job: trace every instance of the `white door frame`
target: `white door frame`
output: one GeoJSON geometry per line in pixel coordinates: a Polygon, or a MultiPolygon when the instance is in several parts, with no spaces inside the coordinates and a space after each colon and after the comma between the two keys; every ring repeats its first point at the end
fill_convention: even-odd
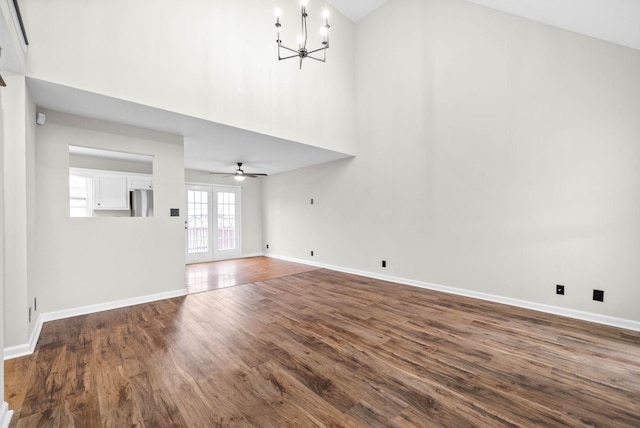
{"type": "Polygon", "coordinates": [[[185,236],[185,242],[186,264],[231,259],[241,257],[242,251],[241,247],[242,239],[241,226],[242,222],[241,215],[241,186],[195,183],[187,183],[185,195],[187,198],[187,222],[189,216],[188,191],[192,190],[208,192],[208,250],[203,252],[190,254],[188,248],[188,228],[185,236]],[[222,192],[235,193],[235,248],[230,250],[218,250],[218,193],[222,192]]]}

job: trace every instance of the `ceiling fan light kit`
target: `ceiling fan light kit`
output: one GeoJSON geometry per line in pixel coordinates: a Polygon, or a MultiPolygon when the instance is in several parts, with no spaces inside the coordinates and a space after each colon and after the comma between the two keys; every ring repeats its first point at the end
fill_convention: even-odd
{"type": "Polygon", "coordinates": [[[298,45],[297,49],[290,48],[282,44],[281,37],[281,31],[282,25],[280,22],[281,13],[280,9],[276,9],[276,22],[278,53],[278,60],[283,60],[293,58],[299,58],[299,68],[302,69],[302,63],[305,58],[310,58],[322,62],[326,62],[326,51],[329,47],[329,32],[330,26],[328,21],[329,13],[326,9],[322,15],[326,23],[321,27],[322,41],[322,47],[309,50],[307,47],[308,34],[307,25],[307,20],[308,14],[306,10],[307,0],[301,0],[301,33],[298,37],[297,41],[298,45]],[[289,51],[294,54],[282,57],[281,50],[289,51]],[[322,58],[313,55],[322,52],[322,58]]]}

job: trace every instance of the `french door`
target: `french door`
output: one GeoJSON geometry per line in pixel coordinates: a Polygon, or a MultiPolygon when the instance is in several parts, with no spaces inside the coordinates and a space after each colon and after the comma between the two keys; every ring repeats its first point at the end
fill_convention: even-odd
{"type": "Polygon", "coordinates": [[[187,185],[186,191],[187,197],[187,220],[186,259],[187,263],[196,263],[241,257],[241,232],[240,227],[241,223],[240,212],[240,187],[234,186],[217,186],[187,185]]]}

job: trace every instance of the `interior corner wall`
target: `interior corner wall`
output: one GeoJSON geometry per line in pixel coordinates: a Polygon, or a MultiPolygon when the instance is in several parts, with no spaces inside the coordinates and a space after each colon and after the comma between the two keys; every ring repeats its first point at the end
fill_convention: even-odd
{"type": "Polygon", "coordinates": [[[26,233],[27,287],[27,305],[31,310],[31,319],[28,323],[28,332],[29,337],[36,326],[36,320],[40,312],[40,309],[34,299],[38,294],[37,285],[34,280],[34,272],[37,268],[36,251],[39,244],[37,233],[37,226],[38,194],[36,186],[36,176],[37,172],[36,161],[36,105],[28,87],[29,86],[25,86],[25,184],[26,193],[25,195],[26,213],[26,233]]]}
{"type": "Polygon", "coordinates": [[[27,169],[34,161],[35,153],[31,150],[27,127],[31,126],[27,116],[32,104],[24,76],[6,73],[2,74],[8,86],[3,90],[4,125],[3,129],[4,143],[3,159],[4,221],[4,306],[3,310],[5,326],[4,341],[6,347],[27,342],[30,327],[28,298],[29,280],[29,250],[28,245],[33,232],[29,228],[29,219],[34,207],[29,205],[31,200],[28,194],[28,187],[32,181],[33,172],[27,169]]]}
{"type": "MultiPolygon", "coordinates": [[[[5,316],[4,307],[4,239],[5,235],[4,226],[4,186],[0,186],[0,386],[0,407],[4,402],[4,320],[5,316]]],[[[0,177],[4,177],[4,115],[4,90],[0,87],[0,177]]]]}
{"type": "MultiPolygon", "coordinates": [[[[39,79],[268,135],[340,152],[352,154],[355,149],[354,24],[335,10],[331,11],[331,44],[325,64],[307,58],[300,71],[298,58],[278,62],[274,9],[276,3],[253,0],[217,0],[177,2],[173,0],[116,0],[78,3],[74,0],[31,0],[20,5],[29,35],[28,77],[39,79]]],[[[282,40],[285,45],[295,46],[300,26],[300,7],[296,2],[287,0],[281,4],[282,40]]],[[[322,9],[328,5],[323,0],[309,0],[309,46],[321,46],[322,9]]]]}
{"type": "MultiPolygon", "coordinates": [[[[258,178],[256,179],[246,179],[240,184],[241,190],[242,242],[242,254],[247,255],[262,254],[262,188],[261,184],[263,179],[258,178]]],[[[208,172],[187,169],[185,172],[186,183],[214,185],[225,185],[238,186],[238,182],[231,177],[229,178],[213,175],[208,172]]]]}
{"type": "Polygon", "coordinates": [[[47,313],[128,299],[181,291],[185,289],[184,223],[185,218],[183,141],[182,137],[48,111],[46,124],[37,127],[37,183],[38,205],[37,220],[38,238],[36,279],[40,311],[47,313]],[[109,217],[69,218],[69,166],[68,145],[77,145],[110,150],[153,155],[154,217],[109,217]],[[182,216],[170,217],[170,208],[179,208],[182,216]]]}
{"type": "Polygon", "coordinates": [[[637,304],[640,299],[640,198],[640,52],[507,14],[461,0],[391,0],[356,25],[356,53],[358,140],[357,157],[270,177],[264,184],[264,239],[273,254],[524,301],[640,322],[637,304]],[[592,301],[592,289],[605,290],[604,302],[592,301]],[[566,295],[555,295],[555,284],[565,284],[566,295]]]}

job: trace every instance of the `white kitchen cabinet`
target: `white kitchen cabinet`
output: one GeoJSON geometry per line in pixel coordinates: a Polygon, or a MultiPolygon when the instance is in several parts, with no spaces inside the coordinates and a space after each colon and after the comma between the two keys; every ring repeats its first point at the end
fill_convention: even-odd
{"type": "Polygon", "coordinates": [[[140,176],[142,177],[134,176],[128,176],[128,186],[129,190],[133,190],[144,189],[146,190],[153,189],[153,182],[152,177],[148,177],[140,176]]]}
{"type": "Polygon", "coordinates": [[[100,174],[95,177],[94,186],[95,193],[94,210],[129,210],[129,198],[127,177],[123,175],[100,174]]]}

